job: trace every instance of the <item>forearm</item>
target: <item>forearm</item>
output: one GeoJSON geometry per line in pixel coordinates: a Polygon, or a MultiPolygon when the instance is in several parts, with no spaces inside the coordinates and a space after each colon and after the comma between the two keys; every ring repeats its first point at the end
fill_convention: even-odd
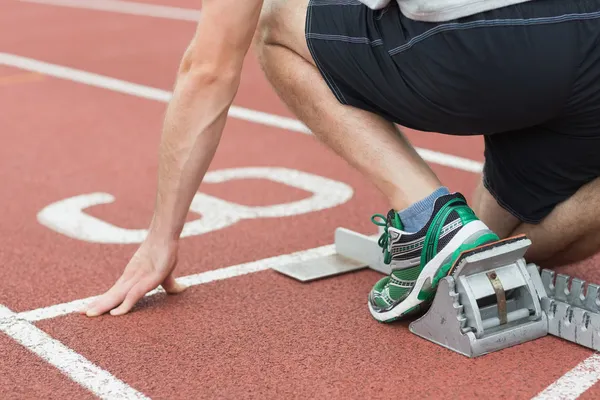
{"type": "Polygon", "coordinates": [[[150,240],[160,242],[174,241],[179,238],[192,200],[214,156],[221,137],[228,110],[237,89],[238,82],[235,76],[218,75],[212,72],[188,66],[184,64],[178,77],[172,99],[167,109],[159,151],[158,185],[155,210],[150,228],[150,240]]]}
{"type": "Polygon", "coordinates": [[[220,141],[229,108],[237,91],[243,63],[257,25],[263,0],[202,0],[202,9],[196,31],[182,59],[172,98],[167,108],[159,150],[158,183],[155,207],[147,238],[138,249],[115,284],[87,308],[86,315],[91,316],[100,315],[110,310],[112,315],[121,315],[128,312],[145,294],[161,285],[167,293],[179,293],[185,288],[175,280],[173,272],[177,263],[178,243],[190,205],[211,163],[220,141]]]}

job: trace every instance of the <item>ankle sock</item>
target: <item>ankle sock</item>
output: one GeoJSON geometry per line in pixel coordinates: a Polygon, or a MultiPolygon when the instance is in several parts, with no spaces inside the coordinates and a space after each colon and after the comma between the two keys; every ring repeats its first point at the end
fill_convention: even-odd
{"type": "Polygon", "coordinates": [[[415,233],[424,227],[431,217],[436,199],[442,196],[450,193],[447,187],[442,186],[423,199],[411,205],[407,208],[398,212],[401,221],[404,227],[404,231],[411,233],[415,233]]]}

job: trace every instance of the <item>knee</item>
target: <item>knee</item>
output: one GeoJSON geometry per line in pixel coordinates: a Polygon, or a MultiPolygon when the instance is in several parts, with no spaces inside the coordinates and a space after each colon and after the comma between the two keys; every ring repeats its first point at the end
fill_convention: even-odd
{"type": "Polygon", "coordinates": [[[261,61],[263,60],[265,48],[269,45],[277,43],[277,39],[281,28],[285,0],[265,0],[261,12],[254,40],[254,46],[261,61]]]}
{"type": "Polygon", "coordinates": [[[293,52],[308,61],[312,60],[306,44],[304,31],[307,9],[307,0],[265,0],[262,10],[254,40],[254,47],[262,65],[268,62],[272,62],[273,54],[270,50],[277,47],[284,48],[293,52]]]}

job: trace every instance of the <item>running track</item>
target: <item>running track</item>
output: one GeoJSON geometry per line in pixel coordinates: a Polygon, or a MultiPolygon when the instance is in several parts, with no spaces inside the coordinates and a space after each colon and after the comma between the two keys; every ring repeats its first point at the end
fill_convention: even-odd
{"type": "MultiPolygon", "coordinates": [[[[303,285],[269,270],[270,266],[331,253],[334,228],[342,226],[370,234],[377,232],[368,217],[388,210],[385,200],[359,174],[315,140],[274,95],[250,52],[220,150],[190,212],[177,275],[193,287],[177,297],[152,292],[129,316],[86,319],[75,311],[114,282],[142,237],[152,212],[156,170],[156,152],[163,115],[180,57],[194,30],[200,0],[140,0],[136,3],[110,0],[52,0],[55,4],[0,0],[0,169],[2,222],[0,226],[0,390],[6,399],[151,398],[155,399],[254,398],[441,398],[592,399],[600,396],[600,359],[589,350],[551,336],[471,361],[409,334],[406,322],[392,325],[376,324],[366,309],[366,295],[379,274],[368,270],[303,285]],[[295,187],[289,185],[290,175],[298,179],[295,187]]],[[[418,132],[407,133],[447,186],[471,194],[483,158],[480,138],[454,138],[418,132]]],[[[562,270],[590,281],[600,281],[597,258],[562,270]]]]}

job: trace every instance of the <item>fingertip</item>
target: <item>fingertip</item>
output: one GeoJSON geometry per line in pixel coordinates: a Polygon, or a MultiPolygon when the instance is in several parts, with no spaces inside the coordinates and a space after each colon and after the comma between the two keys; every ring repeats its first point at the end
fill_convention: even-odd
{"type": "Polygon", "coordinates": [[[173,278],[169,277],[161,285],[167,294],[176,294],[180,293],[184,291],[189,287],[179,282],[173,278]]]}
{"type": "Polygon", "coordinates": [[[85,312],[85,315],[88,317],[95,317],[99,315],[100,315],[100,313],[99,311],[94,309],[90,309],[85,312]]]}
{"type": "Polygon", "coordinates": [[[183,284],[177,283],[176,284],[171,293],[180,293],[184,291],[188,288],[188,286],[183,284]]]}
{"type": "Polygon", "coordinates": [[[129,311],[126,307],[122,306],[118,306],[120,307],[115,308],[110,311],[110,315],[115,316],[120,316],[125,314],[129,311]]]}
{"type": "Polygon", "coordinates": [[[83,306],[79,309],[79,313],[82,314],[87,314],[94,311],[98,308],[96,304],[88,304],[90,305],[83,306]]]}

